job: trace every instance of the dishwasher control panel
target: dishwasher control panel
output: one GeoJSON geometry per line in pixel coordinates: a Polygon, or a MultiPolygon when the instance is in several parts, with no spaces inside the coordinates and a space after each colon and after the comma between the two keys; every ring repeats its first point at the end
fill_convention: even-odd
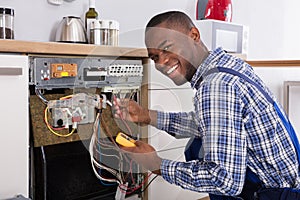
{"type": "Polygon", "coordinates": [[[131,59],[119,59],[96,57],[87,57],[83,58],[71,57],[40,57],[30,56],[30,84],[36,86],[34,87],[42,89],[65,88],[101,88],[105,86],[115,87],[118,86],[123,86],[128,87],[141,85],[143,74],[143,66],[141,60],[131,59]]]}

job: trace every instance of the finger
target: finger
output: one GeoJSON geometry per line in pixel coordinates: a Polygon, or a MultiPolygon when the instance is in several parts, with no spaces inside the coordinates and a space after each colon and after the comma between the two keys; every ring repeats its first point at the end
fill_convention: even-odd
{"type": "Polygon", "coordinates": [[[120,116],[121,111],[120,110],[119,106],[115,105],[117,106],[115,106],[112,108],[112,112],[113,116],[119,118],[120,116]]]}
{"type": "Polygon", "coordinates": [[[120,147],[124,152],[129,153],[134,153],[136,151],[136,147],[128,147],[120,146],[120,147]]]}
{"type": "Polygon", "coordinates": [[[121,109],[120,108],[118,105],[114,105],[113,110],[117,111],[121,109]]]}
{"type": "Polygon", "coordinates": [[[124,99],[117,99],[117,102],[120,107],[128,107],[129,101],[129,99],[128,99],[122,98],[124,99]]]}
{"type": "Polygon", "coordinates": [[[135,144],[138,148],[139,147],[143,145],[144,143],[145,145],[145,142],[138,140],[135,142],[135,144]]]}
{"type": "Polygon", "coordinates": [[[120,108],[122,105],[121,104],[121,100],[120,99],[115,97],[113,100],[113,104],[115,108],[116,107],[120,108]]]}

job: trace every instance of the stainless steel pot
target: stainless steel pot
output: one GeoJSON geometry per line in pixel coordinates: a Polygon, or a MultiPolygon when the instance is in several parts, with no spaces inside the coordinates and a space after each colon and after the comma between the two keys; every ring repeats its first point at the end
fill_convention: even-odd
{"type": "Polygon", "coordinates": [[[60,22],[56,31],[55,41],[60,42],[80,43],[88,43],[86,30],[82,21],[79,17],[71,16],[65,16],[67,17],[63,17],[62,21],[60,22]]]}

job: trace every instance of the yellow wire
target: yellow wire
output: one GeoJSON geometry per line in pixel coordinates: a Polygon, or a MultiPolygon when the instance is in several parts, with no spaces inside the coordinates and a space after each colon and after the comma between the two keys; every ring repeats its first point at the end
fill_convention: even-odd
{"type": "Polygon", "coordinates": [[[63,100],[68,98],[73,97],[73,95],[69,95],[67,96],[61,97],[60,100],[63,100]]]}
{"type": "Polygon", "coordinates": [[[48,120],[47,115],[49,108],[48,110],[48,106],[47,106],[44,113],[45,113],[45,122],[49,130],[55,135],[61,137],[67,137],[72,135],[75,131],[75,129],[71,129],[73,130],[69,133],[67,134],[61,134],[54,131],[50,126],[48,120]]]}

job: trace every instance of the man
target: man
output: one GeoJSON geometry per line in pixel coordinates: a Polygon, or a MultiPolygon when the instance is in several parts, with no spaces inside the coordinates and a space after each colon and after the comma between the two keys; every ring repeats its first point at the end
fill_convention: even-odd
{"type": "Polygon", "coordinates": [[[190,161],[182,162],[160,158],[153,147],[141,141],[136,141],[136,147],[123,149],[131,153],[132,158],[149,170],[162,176],[168,182],[190,190],[209,193],[211,199],[235,199],[239,197],[246,199],[300,199],[299,193],[290,193],[291,189],[282,190],[278,188],[300,188],[299,167],[296,150],[287,128],[282,120],[274,97],[266,86],[254,72],[251,66],[242,60],[226,53],[221,47],[209,52],[201,40],[201,35],[189,17],[184,13],[177,11],[171,11],[155,15],[147,25],[145,33],[145,41],[149,56],[154,61],[156,69],[168,77],[177,85],[182,85],[188,81],[196,92],[194,98],[194,112],[168,113],[142,108],[135,101],[130,101],[128,106],[122,107],[119,102],[114,102],[117,118],[121,113],[128,120],[154,126],[174,136],[188,136],[196,138],[188,150],[186,156],[190,161]],[[226,69],[239,73],[232,75],[226,69]],[[226,68],[224,72],[219,71],[226,68]]]}

